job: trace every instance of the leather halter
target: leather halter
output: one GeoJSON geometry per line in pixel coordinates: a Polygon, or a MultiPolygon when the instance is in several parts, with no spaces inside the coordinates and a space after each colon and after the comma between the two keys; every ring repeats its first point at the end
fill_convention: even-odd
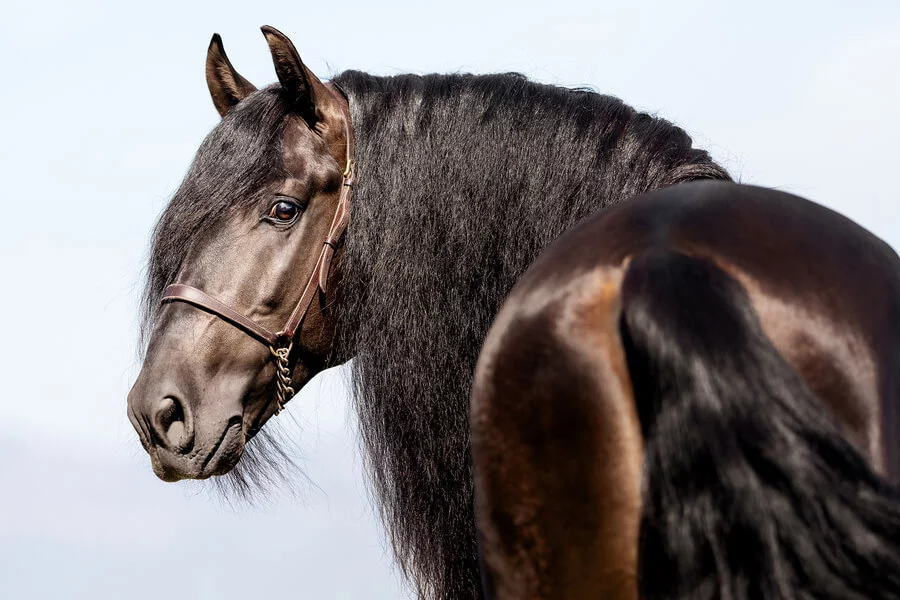
{"type": "Polygon", "coordinates": [[[353,164],[354,143],[348,100],[342,90],[331,84],[343,114],[346,143],[346,162],[336,210],[316,264],[308,279],[302,295],[281,330],[273,332],[226,303],[216,299],[195,287],[180,283],[174,283],[166,287],[161,298],[161,302],[184,302],[211,313],[241,330],[269,347],[271,354],[275,357],[278,392],[276,415],[295,392],[290,386],[291,370],[288,365],[288,357],[294,339],[304,320],[313,300],[319,291],[323,294],[327,291],[327,282],[333,257],[348,224],[354,177],[353,164]]]}

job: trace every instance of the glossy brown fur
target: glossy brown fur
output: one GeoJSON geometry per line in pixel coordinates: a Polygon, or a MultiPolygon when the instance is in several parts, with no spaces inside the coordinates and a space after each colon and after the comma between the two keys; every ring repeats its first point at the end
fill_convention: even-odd
{"type": "Polygon", "coordinates": [[[526,300],[514,316],[495,325],[508,333],[499,340],[492,336],[483,351],[472,406],[473,454],[476,466],[476,511],[487,570],[495,579],[484,583],[486,588],[495,587],[497,598],[635,598],[636,539],[639,520],[641,440],[622,348],[615,335],[621,267],[600,270],[573,285],[550,288],[526,300]]]}
{"type": "Polygon", "coordinates": [[[770,340],[832,414],[842,434],[883,474],[900,475],[896,405],[900,390],[894,378],[900,339],[895,323],[900,310],[900,262],[890,247],[842,216],[800,198],[760,188],[705,182],[684,184],[626,202],[592,218],[564,236],[539,258],[511,293],[487,339],[477,368],[470,415],[481,557],[489,598],[638,598],[637,561],[641,500],[642,438],[620,335],[620,285],[631,257],[660,247],[709,260],[743,285],[770,340]]]}

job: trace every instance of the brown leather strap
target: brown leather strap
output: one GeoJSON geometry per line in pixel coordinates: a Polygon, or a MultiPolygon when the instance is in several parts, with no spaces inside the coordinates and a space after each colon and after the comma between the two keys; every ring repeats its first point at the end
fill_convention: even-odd
{"type": "Polygon", "coordinates": [[[176,283],[168,286],[164,291],[161,302],[182,301],[206,310],[244,330],[266,344],[273,345],[278,342],[278,335],[240,313],[226,304],[191,286],[176,283]]]}
{"type": "Polygon", "coordinates": [[[327,278],[329,274],[332,260],[338,245],[349,222],[354,177],[351,164],[351,171],[348,177],[344,177],[338,208],[328,235],[324,241],[323,256],[323,264],[319,274],[319,286],[323,293],[327,291],[327,278]]]}
{"type": "Polygon", "coordinates": [[[212,313],[244,331],[272,348],[287,346],[292,342],[319,290],[325,294],[333,256],[349,222],[354,172],[352,159],[355,149],[348,101],[342,90],[331,85],[343,113],[346,144],[346,161],[342,184],[335,213],[317,261],[298,302],[281,331],[274,333],[228,305],[189,285],[178,283],[171,284],[164,291],[161,302],[182,301],[212,313]]]}
{"type": "Polygon", "coordinates": [[[337,208],[314,270],[309,279],[301,297],[285,325],[279,333],[279,337],[285,340],[292,339],[301,325],[310,306],[319,291],[325,293],[327,289],[327,280],[336,246],[341,238],[349,221],[349,205],[352,192],[352,169],[350,173],[343,181],[337,208]]]}

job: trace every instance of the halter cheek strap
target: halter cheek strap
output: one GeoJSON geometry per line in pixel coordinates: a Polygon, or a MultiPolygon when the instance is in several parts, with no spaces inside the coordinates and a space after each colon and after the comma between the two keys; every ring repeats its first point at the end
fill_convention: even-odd
{"type": "Polygon", "coordinates": [[[314,268],[308,279],[300,298],[281,331],[273,332],[226,303],[216,299],[195,287],[180,283],[174,283],[166,287],[160,302],[184,302],[213,314],[268,346],[276,364],[276,415],[296,392],[291,386],[292,370],[289,365],[289,358],[294,338],[300,329],[313,300],[319,292],[326,294],[332,260],[349,222],[354,177],[353,164],[354,141],[349,110],[349,103],[343,93],[332,85],[343,113],[346,144],[346,162],[336,210],[314,268]]]}

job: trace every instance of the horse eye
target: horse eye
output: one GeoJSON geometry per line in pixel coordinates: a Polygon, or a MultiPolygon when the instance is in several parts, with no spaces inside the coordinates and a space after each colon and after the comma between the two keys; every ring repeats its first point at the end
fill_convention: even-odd
{"type": "Polygon", "coordinates": [[[298,205],[292,202],[281,200],[272,205],[267,216],[280,222],[290,222],[296,217],[299,211],[298,205]]]}

